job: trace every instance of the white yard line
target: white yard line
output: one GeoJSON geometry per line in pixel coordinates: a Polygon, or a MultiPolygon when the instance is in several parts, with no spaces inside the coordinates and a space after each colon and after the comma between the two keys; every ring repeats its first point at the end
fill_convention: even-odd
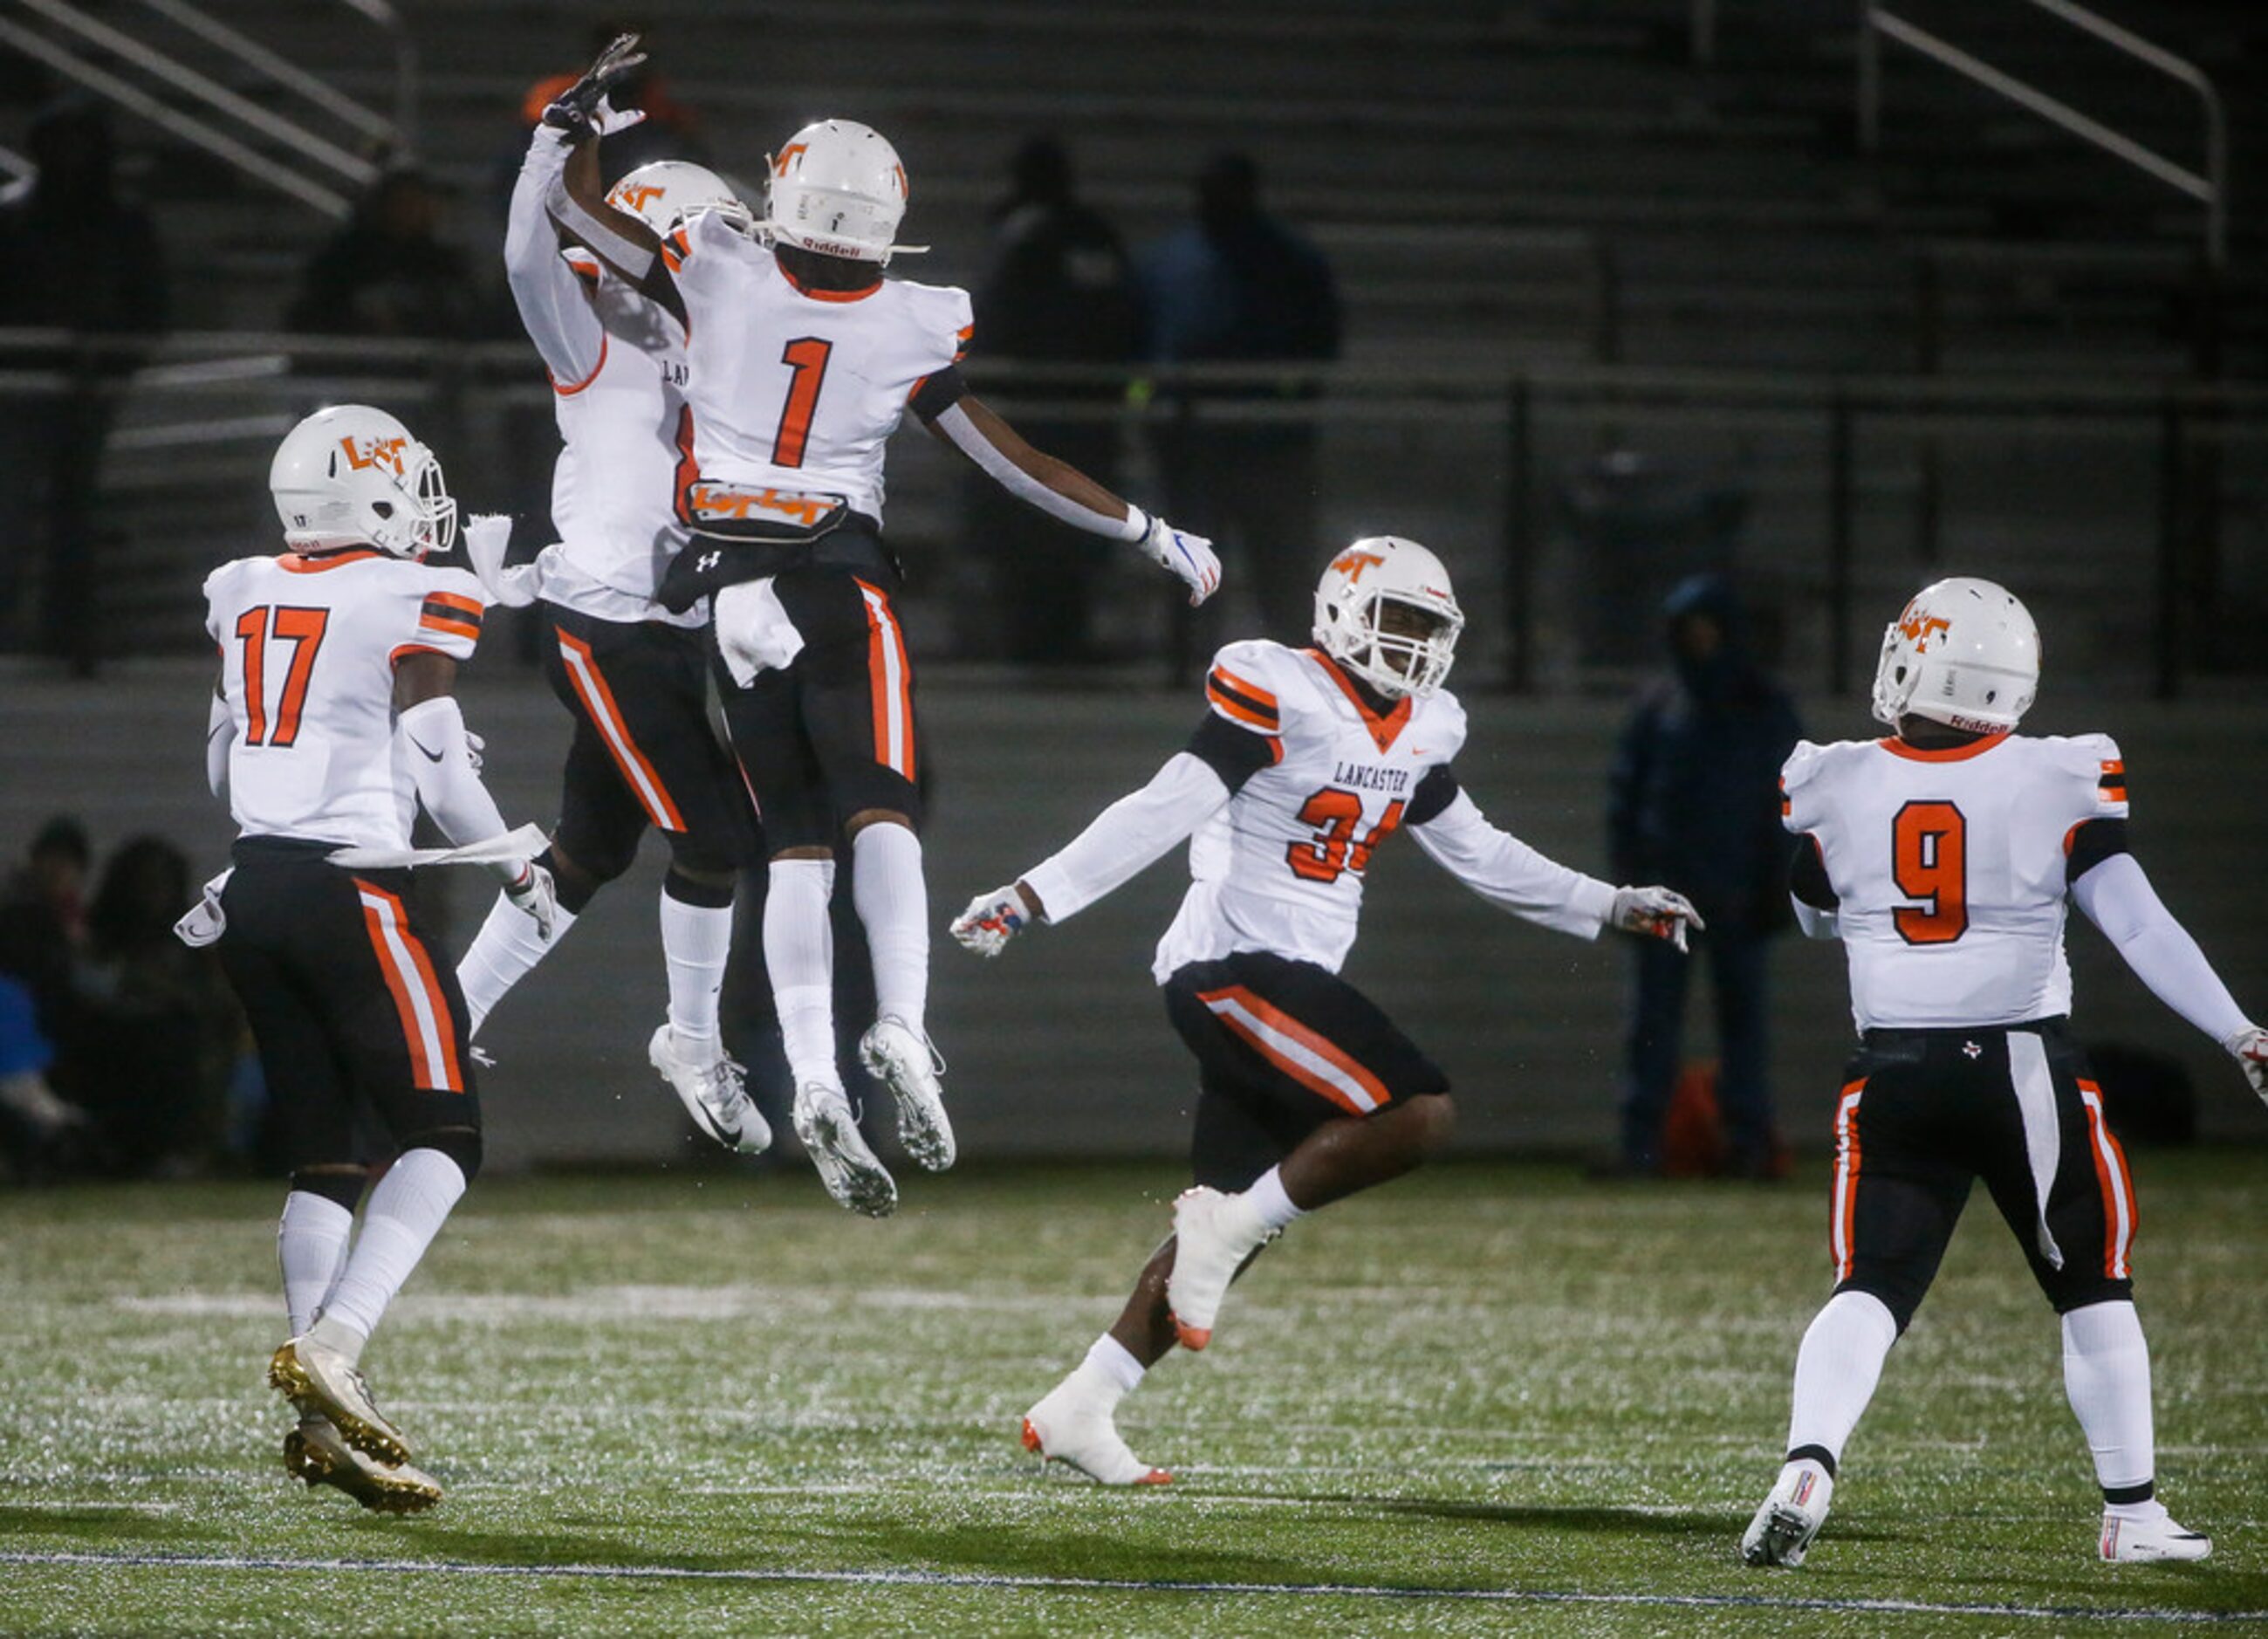
{"type": "Polygon", "coordinates": [[[512,1578],[611,1580],[1133,1592],[1216,1596],[1260,1596],[1694,1609],[1740,1609],[1992,1617],[2057,1622],[2153,1621],[2203,1626],[2268,1623],[2268,1610],[2230,1612],[2138,1607],[2043,1606],[1879,1598],[1778,1598],[1762,1595],[1594,1592],[1543,1589],[1429,1588],[1368,1584],[1241,1583],[955,1573],[909,1569],[832,1570],[589,1565],[513,1565],[415,1560],[292,1559],[261,1556],[0,1551],[0,1564],[150,1569],[338,1573],[512,1578]]]}

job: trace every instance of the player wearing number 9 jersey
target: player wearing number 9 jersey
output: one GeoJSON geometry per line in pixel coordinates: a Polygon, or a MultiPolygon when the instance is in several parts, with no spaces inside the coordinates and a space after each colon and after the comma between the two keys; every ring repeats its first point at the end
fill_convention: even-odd
{"type": "Polygon", "coordinates": [[[1024,1421],[1026,1447],[1113,1484],[1161,1483],[1167,1476],[1134,1458],[1112,1421],[1116,1404],[1174,1344],[1206,1347],[1229,1280],[1266,1240],[1303,1213],[1411,1170],[1444,1139],[1452,1119],[1447,1076],[1366,998],[1336,975],[1356,936],[1366,870],[1375,849],[1405,826],[1424,851],[1485,898],[1532,921],[1587,939],[1611,925],[1683,943],[1692,908],[1667,890],[1621,890],[1551,861],[1486,821],[1452,771],[1466,732],[1463,709],[1441,688],[1462,622],[1446,571],[1430,550],[1403,538],[1361,539],[1332,559],[1316,592],[1315,648],[1295,650],[1265,640],[1232,644],[1218,654],[1206,680],[1208,712],[1184,752],[1014,885],[979,897],[953,927],[962,944],[990,956],[1033,921],[1061,921],[1122,884],[1187,838],[1192,882],[1153,965],[1173,1023],[1199,1063],[1191,1189],[1175,1202],[1173,1237],[1151,1259],[1118,1321],[1024,1421]]]}
{"type": "MultiPolygon", "coordinates": [[[[472,575],[423,561],[450,547],[456,519],[437,460],[390,414],[347,405],[309,416],[278,447],[269,480],[290,550],[225,564],[207,579],[207,626],[223,661],[208,737],[208,775],[239,824],[232,866],[179,927],[190,944],[213,943],[251,1025],[291,1178],[278,1237],[291,1338],[274,1354],[269,1377],[302,1414],[284,1444],[287,1468],[310,1483],[335,1485],[372,1509],[404,1512],[437,1502],[440,1488],[408,1462],[408,1443],[373,1403],[357,1364],[364,1341],[480,1166],[482,1133],[465,1004],[447,960],[416,912],[405,869],[350,869],[330,860],[342,844],[387,853],[404,850],[420,803],[454,844],[493,839],[506,829],[484,786],[452,684],[480,636],[484,601],[472,575]],[[350,1251],[354,1213],[368,1175],[356,1134],[373,1117],[398,1146],[350,1251]]],[[[548,932],[551,888],[541,867],[517,860],[494,867],[514,905],[548,932]]]]}
{"type": "Polygon", "coordinates": [[[1973,1182],[1981,1177],[2062,1322],[2066,1391],[2086,1434],[2105,1501],[2098,1551],[2104,1561],[2203,1559],[2212,1544],[2174,1523],[2155,1495],[2148,1350],[2134,1310],[2129,1262],[2136,1214],[2125,1161],[2084,1057],[2066,1032],[2072,986],[2063,944],[2066,899],[2074,899],[2159,997],[2235,1054],[2257,1089],[2268,1082],[2268,1038],[2249,1022],[2128,852],[2126,764],[2108,736],[2029,737],[2013,732],[2037,690],[2040,645],[2020,601],[1991,581],[1955,577],[1923,589],[1888,629],[1873,696],[1875,715],[1896,732],[1885,740],[1799,746],[1784,769],[1784,823],[1798,837],[1793,895],[1806,933],[1844,941],[1861,1047],[1842,1078],[1830,1237],[1837,1287],[1802,1341],[1784,1470],[1742,1540],[1749,1563],[1797,1565],[1825,1518],[1844,1444],[1871,1396],[1888,1354],[1928,1289],[1973,1182]]]}

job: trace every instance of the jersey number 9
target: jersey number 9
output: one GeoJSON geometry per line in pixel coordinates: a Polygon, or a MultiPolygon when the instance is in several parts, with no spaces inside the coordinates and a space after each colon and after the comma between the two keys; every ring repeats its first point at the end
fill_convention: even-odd
{"type": "Polygon", "coordinates": [[[1966,899],[1965,818],[1955,804],[1942,801],[1915,801],[1902,806],[1893,822],[1893,878],[1899,891],[1925,904],[1895,908],[1893,917],[1897,932],[1907,943],[1916,945],[1948,944],[1960,939],[1969,926],[1966,899]]]}

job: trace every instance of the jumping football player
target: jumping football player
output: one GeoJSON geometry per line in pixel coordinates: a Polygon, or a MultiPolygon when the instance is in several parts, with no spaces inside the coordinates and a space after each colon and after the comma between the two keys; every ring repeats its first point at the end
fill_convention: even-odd
{"type": "Polygon", "coordinates": [[[1021,1424],[1025,1447],[1112,1485],[1165,1483],[1168,1474],[1136,1458],[1114,1427],[1115,1406],[1176,1344],[1205,1348],[1229,1282],[1265,1242],[1302,1214],[1411,1170],[1445,1140],[1453,1118],[1446,1076],[1369,1000],[1336,976],[1357,934],[1365,875],[1374,850],[1406,824],[1427,854],[1486,899],[1528,919],[1589,940],[1610,926],[1669,940],[1681,949],[1701,919],[1680,896],[1661,888],[1617,888],[1552,862],[1486,821],[1452,770],[1467,719],[1442,688],[1463,621],[1444,568],[1427,549],[1400,537],[1358,540],[1330,562],[1314,594],[1314,649],[1245,640],[1220,650],[1206,678],[1208,712],[1189,743],[1143,788],[1112,805],[1070,845],[1007,887],[978,897],[951,927],[962,945],[989,957],[1029,926],[1072,916],[1189,838],[1191,885],[1152,964],[1173,1023],[1200,1065],[1191,1187],[1174,1202],[1173,1235],[1147,1263],[1120,1318],[1021,1424]]]}
{"type": "MultiPolygon", "coordinates": [[[[676,608],[711,595],[729,734],[754,786],[770,854],[762,943],[793,1081],[795,1128],[835,1199],[872,1216],[895,1210],[896,1185],[861,1137],[836,1062],[828,911],[837,837],[853,851],[853,901],[871,945],[879,1017],[859,1044],[862,1062],[894,1094],[906,1148],[932,1170],[951,1165],[954,1147],[925,1022],[928,944],[911,666],[894,601],[900,571],[881,535],[886,443],[908,410],[1012,493],[1076,528],[1135,543],[1184,581],[1197,603],[1218,586],[1219,564],[1207,543],[1135,508],[1072,468],[1033,449],[968,391],[956,367],[971,335],[967,292],[885,277],[898,232],[909,196],[906,172],[892,145],[866,125],[828,119],[795,132],[770,164],[765,218],[752,238],[723,212],[700,213],[665,240],[600,196],[593,143],[578,147],[551,208],[568,233],[686,315],[696,476],[681,493],[696,539],[665,580],[662,600],[676,608]]],[[[601,88],[640,60],[629,36],[600,57],[585,83],[601,88]]]]}
{"type": "MultiPolygon", "coordinates": [[[[409,1463],[408,1442],[375,1406],[357,1362],[370,1334],[480,1167],[482,1136],[466,1008],[452,971],[412,910],[406,871],[346,869],[326,857],[342,845],[402,850],[418,803],[458,845],[497,836],[506,829],[482,781],[453,686],[457,666],[473,654],[483,613],[476,580],[422,561],[449,548],[457,521],[438,461],[390,414],[350,405],[311,415],[284,438],[269,477],[289,551],[230,561],[206,580],[207,624],[223,663],[208,740],[208,778],[239,825],[231,868],[183,923],[183,937],[217,949],[254,1032],[291,1173],[277,1237],[291,1337],[272,1356],[269,1378],[301,1413],[284,1446],[287,1468],[311,1484],[332,1484],[377,1510],[411,1511],[439,1500],[439,1487],[409,1463]],[[400,1148],[352,1233],[366,1175],[353,1146],[357,1108],[377,1116],[400,1148]]],[[[512,904],[541,934],[554,914],[551,883],[541,866],[518,860],[494,866],[512,904]]]]}
{"type": "MultiPolygon", "coordinates": [[[[718,1003],[731,946],[737,868],[758,858],[755,826],[743,783],[711,729],[707,710],[706,602],[674,614],[653,601],[664,573],[688,537],[674,510],[680,465],[691,458],[681,324],[578,246],[562,244],[544,205],[575,142],[591,131],[622,129],[633,116],[563,100],[537,126],[512,194],[504,259],[516,306],[549,373],[563,446],[555,468],[551,516],[561,538],[525,571],[474,560],[493,600],[515,604],[542,601],[546,678],[576,723],[564,768],[559,824],[543,860],[557,885],[559,906],[552,939],[538,940],[526,919],[500,898],[459,966],[475,1035],[503,995],[557,943],[601,887],[629,869],[649,825],[665,833],[672,853],[659,905],[668,1000],[666,1018],[649,1042],[649,1058],[697,1124],[726,1148],[759,1153],[772,1138],[720,1036],[718,1003]]],[[[659,160],[623,176],[610,197],[664,233],[699,213],[715,211],[745,227],[751,215],[721,179],[697,166],[659,160]]]]}
{"type": "Polygon", "coordinates": [[[2065,1389],[2090,1449],[2104,1501],[2097,1551],[2103,1561],[2198,1561],[2211,1553],[2210,1539],[2180,1526],[2156,1496],[2149,1354],[2132,1298],[2130,1259],[2136,1211],[2126,1162],[2085,1058],[2067,1030],[2072,986],[2063,944],[2066,898],[2075,901],[2159,999],[2224,1046],[2268,1098],[2268,1035],[2248,1020],[2128,850],[2126,768],[2109,736],[2031,737],[2012,732],[2035,698],[2041,665],[2038,632],[2021,602],[1992,581],[1955,577],[1924,588],[1887,630],[1873,692],[1873,714],[1895,732],[1881,740],[1799,745],[1784,769],[1784,824],[1798,837],[1793,896],[1805,933],[1845,942],[1859,1049],[1842,1077],[1829,1237],[1837,1285],[1800,1343],[1785,1466],[1741,1542],[1749,1564],[1800,1566],[1828,1513],[1845,1445],[1875,1389],[1886,1358],[1929,1288],[1975,1179],[1981,1178],[2061,1322],[2065,1389]]]}

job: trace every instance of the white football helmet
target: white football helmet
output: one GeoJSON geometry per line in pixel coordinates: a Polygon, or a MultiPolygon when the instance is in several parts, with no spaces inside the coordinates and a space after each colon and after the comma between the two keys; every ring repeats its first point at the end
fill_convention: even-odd
{"type": "Polygon", "coordinates": [[[1431,696],[1447,676],[1464,620],[1443,565],[1427,548],[1403,537],[1378,536],[1359,539],[1335,557],[1322,576],[1315,593],[1314,637],[1319,646],[1348,671],[1388,696],[1431,696]],[[1383,623],[1389,605],[1414,609],[1430,618],[1423,635],[1387,631],[1383,623]]]}
{"type": "Polygon", "coordinates": [[[366,544],[394,556],[414,558],[447,551],[456,535],[456,503],[447,493],[438,460],[394,417],[372,406],[345,405],[324,409],[301,421],[281,442],[270,465],[269,484],[289,545],[305,550],[366,544]]]}
{"type": "Polygon", "coordinates": [[[729,182],[712,171],[684,160],[662,159],[639,166],[622,176],[607,196],[608,203],[638,218],[659,236],[666,237],[696,214],[713,210],[722,214],[736,231],[752,235],[755,226],[754,213],[729,182]]]}
{"type": "Polygon", "coordinates": [[[924,252],[929,247],[893,243],[910,193],[905,170],[891,144],[869,126],[848,120],[822,120],[799,129],[770,161],[764,231],[773,240],[819,254],[887,264],[894,254],[924,252]]]}
{"type": "Polygon", "coordinates": [[[1887,629],[1872,695],[1873,715],[1894,729],[1909,712],[1966,731],[1988,734],[2012,730],[2036,696],[2042,648],[2035,623],[2021,601],[1996,582],[1955,576],[1934,583],[1918,593],[1887,629]]]}

